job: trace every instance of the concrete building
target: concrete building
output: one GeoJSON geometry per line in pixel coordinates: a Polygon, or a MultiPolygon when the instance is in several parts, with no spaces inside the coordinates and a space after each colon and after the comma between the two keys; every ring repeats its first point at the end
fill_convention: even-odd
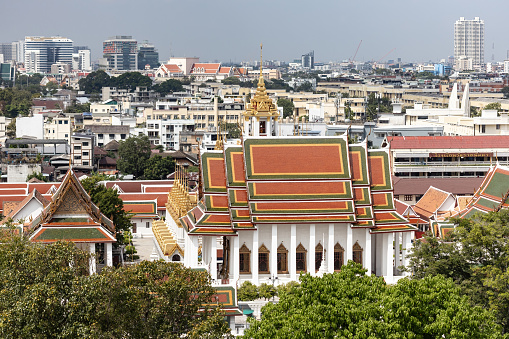
{"type": "Polygon", "coordinates": [[[466,20],[462,17],[454,23],[454,54],[455,60],[459,60],[461,58],[471,59],[474,68],[479,69],[483,66],[484,62],[484,21],[476,17],[472,20],[466,20]]]}
{"type": "Polygon", "coordinates": [[[143,131],[145,135],[148,135],[151,145],[163,145],[166,150],[180,150],[180,132],[193,132],[195,127],[195,122],[191,119],[147,119],[146,123],[146,127],[143,131]]]}
{"type": "Polygon", "coordinates": [[[85,128],[91,133],[95,135],[96,146],[102,146],[108,143],[113,140],[119,141],[127,139],[129,136],[130,130],[130,126],[122,126],[100,125],[87,125],[85,128]]]}
{"type": "Polygon", "coordinates": [[[72,163],[73,167],[77,167],[78,169],[83,166],[89,167],[94,165],[94,146],[95,144],[94,139],[94,135],[80,134],[73,134],[71,137],[71,155],[72,163]]]}
{"type": "Polygon", "coordinates": [[[92,71],[91,58],[91,53],[90,49],[86,48],[88,49],[81,49],[76,52],[72,54],[72,69],[74,70],[78,70],[86,72],[92,71]]]}
{"type": "Polygon", "coordinates": [[[113,70],[136,70],[138,66],[138,58],[137,41],[132,38],[132,36],[115,36],[103,42],[103,56],[107,61],[107,68],[113,70]]]}
{"type": "Polygon", "coordinates": [[[146,41],[138,45],[138,70],[144,70],[148,64],[150,69],[154,69],[159,67],[159,54],[156,49],[154,45],[149,43],[146,41]]]}
{"type": "Polygon", "coordinates": [[[51,73],[51,65],[59,62],[67,64],[72,64],[73,42],[71,39],[60,37],[26,37],[24,43],[24,59],[26,71],[34,73],[51,73]]]}

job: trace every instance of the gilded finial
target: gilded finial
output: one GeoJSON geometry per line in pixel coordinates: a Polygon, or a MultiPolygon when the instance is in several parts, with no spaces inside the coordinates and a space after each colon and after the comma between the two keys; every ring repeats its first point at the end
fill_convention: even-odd
{"type": "Polygon", "coordinates": [[[263,45],[261,42],[260,47],[260,77],[262,77],[262,73],[263,57],[263,45]]]}

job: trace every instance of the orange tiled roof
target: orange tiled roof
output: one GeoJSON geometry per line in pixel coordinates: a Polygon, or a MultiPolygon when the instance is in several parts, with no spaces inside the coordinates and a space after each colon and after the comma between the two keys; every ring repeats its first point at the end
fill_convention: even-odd
{"type": "Polygon", "coordinates": [[[452,194],[438,189],[432,186],[428,190],[418,202],[413,207],[416,212],[423,217],[428,218],[435,214],[444,203],[449,196],[452,194]]]}

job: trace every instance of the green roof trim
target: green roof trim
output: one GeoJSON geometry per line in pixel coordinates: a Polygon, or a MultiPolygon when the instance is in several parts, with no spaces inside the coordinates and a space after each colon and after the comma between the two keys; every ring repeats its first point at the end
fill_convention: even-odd
{"type": "Polygon", "coordinates": [[[97,228],[45,228],[32,240],[37,241],[51,241],[68,240],[72,241],[81,240],[112,240],[97,228]]]}

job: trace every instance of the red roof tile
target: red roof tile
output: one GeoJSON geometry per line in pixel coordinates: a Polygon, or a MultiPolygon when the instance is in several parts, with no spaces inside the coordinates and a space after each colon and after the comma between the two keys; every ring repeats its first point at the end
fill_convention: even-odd
{"type": "Polygon", "coordinates": [[[394,195],[423,195],[428,190],[430,186],[433,186],[447,192],[457,195],[470,195],[474,193],[481,184],[484,178],[473,177],[457,178],[409,178],[393,177],[394,195]]]}

